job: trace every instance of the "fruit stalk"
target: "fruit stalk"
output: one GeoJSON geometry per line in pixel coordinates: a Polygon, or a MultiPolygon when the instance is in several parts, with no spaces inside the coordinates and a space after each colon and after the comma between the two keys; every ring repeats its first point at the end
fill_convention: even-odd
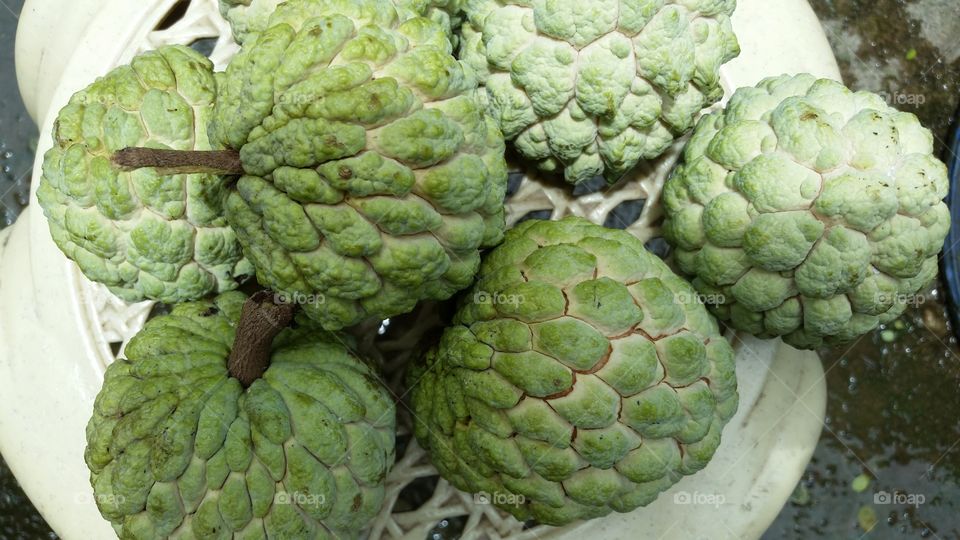
{"type": "Polygon", "coordinates": [[[215,150],[211,151],[158,149],[139,147],[129,147],[117,151],[112,158],[115,164],[124,169],[129,170],[143,168],[155,168],[165,172],[177,174],[207,173],[225,175],[240,175],[244,174],[239,152],[234,150],[215,150]]]}
{"type": "Polygon", "coordinates": [[[291,303],[278,303],[273,291],[265,290],[254,294],[243,304],[234,342],[228,361],[228,368],[230,375],[240,381],[244,388],[248,387],[257,379],[261,377],[268,367],[274,338],[293,321],[295,305],[291,303]]]}

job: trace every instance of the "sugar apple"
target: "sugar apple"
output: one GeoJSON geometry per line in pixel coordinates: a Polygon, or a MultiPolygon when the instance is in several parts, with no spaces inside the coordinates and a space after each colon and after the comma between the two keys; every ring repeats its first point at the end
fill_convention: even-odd
{"type": "MultiPolygon", "coordinates": [[[[252,34],[266,30],[269,25],[269,19],[278,5],[287,0],[219,0],[220,11],[223,17],[230,23],[235,41],[242,44],[252,34]]],[[[458,30],[462,20],[461,12],[463,0],[392,0],[402,17],[417,16],[428,17],[442,26],[448,34],[448,38],[453,38],[455,29],[458,30]]],[[[340,11],[344,5],[351,4],[354,0],[324,0],[318,4],[320,13],[340,11]]]]}
{"type": "Polygon", "coordinates": [[[804,74],[767,78],[756,87],[737,90],[725,111],[708,115],[699,122],[679,165],[664,185],[665,236],[675,247],[676,264],[701,292],[718,298],[713,312],[735,328],[763,337],[781,336],[796,347],[810,348],[849,340],[901,315],[911,296],[937,275],[937,257],[949,227],[950,213],[942,201],[948,190],[946,167],[933,156],[932,134],[911,114],[896,111],[875,94],[850,91],[840,83],[804,74]]]}
{"type": "Polygon", "coordinates": [[[542,170],[562,172],[567,182],[578,183],[601,174],[613,183],[641,160],[659,157],[677,137],[690,129],[698,112],[722,98],[718,69],[740,53],[730,20],[736,0],[680,0],[672,3],[661,0],[537,0],[520,2],[512,0],[466,0],[465,11],[470,22],[463,27],[461,58],[479,72],[489,94],[489,107],[505,135],[523,157],[536,161],[542,170]]]}
{"type": "Polygon", "coordinates": [[[682,477],[703,469],[719,446],[721,431],[738,405],[733,351],[691,288],[629,233],[599,227],[577,217],[557,221],[525,221],[507,233],[504,243],[485,258],[477,281],[439,342],[408,374],[417,438],[443,477],[461,490],[477,493],[522,520],[558,525],[645,506],[682,477]]]}
{"type": "Polygon", "coordinates": [[[122,538],[154,539],[167,538],[331,538],[356,538],[378,513],[384,499],[384,478],[394,460],[395,412],[392,397],[370,369],[333,336],[308,325],[282,331],[273,340],[269,368],[246,389],[228,370],[228,357],[235,342],[244,294],[232,291],[210,300],[177,305],[169,315],[156,317],[128,343],[124,357],[109,366],[87,430],[86,458],[98,507],[122,538]]]}
{"type": "Polygon", "coordinates": [[[450,55],[450,45],[440,27],[424,17],[401,22],[388,0],[361,0],[337,3],[338,11],[318,16],[324,3],[316,0],[291,0],[277,7],[271,27],[246,44],[219,81],[218,100],[209,133],[218,146],[238,150],[245,173],[227,198],[226,213],[262,284],[295,298],[307,299],[302,308],[331,331],[371,317],[383,318],[407,312],[421,299],[444,299],[470,284],[480,263],[478,248],[497,244],[503,235],[506,174],[503,137],[478,104],[475,77],[450,55]]]}
{"type": "Polygon", "coordinates": [[[206,150],[210,148],[204,127],[212,115],[216,89],[211,61],[187,47],[168,46],[140,55],[74,95],[59,114],[53,129],[53,147],[44,155],[43,172],[37,195],[56,245],[92,280],[106,284],[114,294],[130,302],[148,299],[170,302],[186,301],[237,287],[237,279],[253,272],[223,214],[223,202],[226,190],[217,176],[210,174],[169,174],[150,167],[126,172],[110,161],[113,152],[132,145],[185,150],[206,150]]]}

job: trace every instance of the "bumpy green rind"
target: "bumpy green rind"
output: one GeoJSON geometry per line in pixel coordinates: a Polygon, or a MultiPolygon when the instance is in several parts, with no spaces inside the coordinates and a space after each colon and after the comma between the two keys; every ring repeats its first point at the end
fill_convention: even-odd
{"type": "Polygon", "coordinates": [[[504,243],[485,258],[476,286],[467,295],[439,344],[408,372],[417,439],[443,477],[462,490],[477,493],[522,520],[558,525],[645,506],[678,480],[705,467],[719,445],[722,429],[738,406],[733,351],[691,287],[673,273],[630,234],[597,226],[576,217],[556,222],[526,221],[507,233],[504,243]]]}
{"type": "Polygon", "coordinates": [[[393,0],[399,8],[430,19],[443,27],[455,50],[459,47],[461,28],[465,20],[463,8],[467,0],[393,0]]]}
{"type": "Polygon", "coordinates": [[[767,78],[756,87],[737,90],[725,110],[708,115],[699,122],[679,164],[664,186],[665,236],[675,247],[676,264],[701,292],[717,297],[714,313],[733,327],[763,337],[780,336],[795,347],[810,348],[847,342],[900,315],[937,273],[937,258],[950,224],[949,208],[942,202],[948,191],[946,166],[933,156],[933,137],[913,115],[892,109],[879,95],[850,91],[840,83],[804,75],[767,78]]]}
{"type": "Polygon", "coordinates": [[[217,145],[239,149],[247,176],[241,177],[225,208],[261,284],[304,300],[304,311],[333,331],[371,317],[385,318],[409,311],[422,299],[444,299],[470,285],[479,265],[479,248],[498,244],[503,235],[506,174],[503,137],[477,102],[475,76],[450,55],[450,46],[441,28],[424,17],[400,22],[395,9],[386,0],[336,1],[337,10],[317,17],[321,2],[297,0],[280,5],[271,20],[273,26],[246,44],[220,80],[217,105],[210,132],[217,145]]]}
{"type": "Polygon", "coordinates": [[[45,154],[38,196],[56,245],[92,280],[107,285],[113,293],[130,303],[148,299],[174,303],[236,288],[238,279],[253,272],[222,212],[226,191],[220,178],[206,174],[160,175],[154,168],[123,172],[110,161],[114,151],[133,146],[182,150],[210,150],[205,128],[212,113],[216,91],[211,62],[188,47],[168,46],[135,57],[129,65],[121,66],[74,95],[58,115],[53,131],[54,146],[45,154]]]}
{"type": "Polygon", "coordinates": [[[226,365],[245,295],[230,291],[210,301],[179,304],[171,314],[153,319],[126,347],[125,356],[109,366],[87,430],[86,459],[97,505],[122,539],[231,539],[301,538],[326,539],[358,538],[378,513],[384,499],[384,479],[394,460],[395,417],[394,402],[371,368],[355,357],[337,337],[309,325],[285,330],[274,341],[270,368],[246,390],[228,374],[226,365]]]}
{"type": "Polygon", "coordinates": [[[464,8],[469,22],[463,26],[461,58],[479,72],[487,90],[491,112],[521,155],[536,162],[543,171],[561,172],[569,183],[579,183],[601,174],[613,183],[641,161],[660,156],[678,136],[691,129],[696,115],[724,95],[719,82],[719,67],[739,54],[739,46],[729,19],[736,6],[736,0],[685,0],[676,2],[624,0],[538,0],[519,2],[509,0],[466,0],[464,8]]]}
{"type": "MultiPolygon", "coordinates": [[[[219,0],[220,11],[222,15],[230,24],[235,40],[241,44],[253,34],[266,30],[269,26],[269,20],[278,5],[287,0],[219,0]]],[[[458,31],[463,20],[462,9],[463,0],[394,0],[394,4],[402,17],[423,16],[435,21],[443,27],[455,45],[457,38],[454,31],[458,31]]],[[[335,12],[353,0],[326,0],[318,3],[318,15],[331,12],[335,12]]]]}
{"type": "Polygon", "coordinates": [[[234,38],[237,43],[243,44],[251,35],[265,30],[270,16],[279,4],[286,0],[219,0],[220,14],[229,22],[234,38]]]}

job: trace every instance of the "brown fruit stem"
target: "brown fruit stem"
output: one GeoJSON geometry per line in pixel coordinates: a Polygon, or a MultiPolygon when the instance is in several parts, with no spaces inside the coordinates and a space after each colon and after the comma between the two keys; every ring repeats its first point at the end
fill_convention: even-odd
{"type": "Polygon", "coordinates": [[[250,386],[256,379],[260,378],[269,366],[273,340],[278,334],[292,322],[296,304],[278,302],[276,296],[272,291],[266,290],[254,294],[243,305],[239,322],[237,326],[235,338],[228,362],[229,375],[239,380],[245,389],[250,386]]]}
{"type": "Polygon", "coordinates": [[[207,173],[223,175],[241,175],[245,173],[241,161],[239,152],[234,150],[200,151],[189,151],[158,149],[138,147],[128,147],[116,152],[112,157],[113,163],[126,170],[132,170],[142,168],[155,168],[167,174],[180,174],[207,173]]]}

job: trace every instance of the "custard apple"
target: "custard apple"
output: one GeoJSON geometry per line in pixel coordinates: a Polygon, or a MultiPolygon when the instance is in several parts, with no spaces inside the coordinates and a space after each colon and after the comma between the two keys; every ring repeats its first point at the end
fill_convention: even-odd
{"type": "Polygon", "coordinates": [[[417,439],[443,477],[460,489],[478,494],[522,520],[558,525],[645,506],[685,475],[693,474],[708,463],[720,443],[721,431],[738,406],[733,350],[691,288],[629,233],[600,227],[577,217],[556,221],[525,221],[507,233],[504,243],[485,258],[477,281],[439,342],[408,374],[417,439]]]}
{"type": "MultiPolygon", "coordinates": [[[[287,0],[219,0],[220,11],[223,17],[230,23],[235,41],[242,44],[251,34],[261,32],[268,28],[270,17],[279,5],[287,0]]],[[[449,38],[453,38],[455,29],[458,30],[462,20],[461,12],[463,0],[393,0],[394,5],[402,17],[423,16],[432,19],[443,27],[449,38]]],[[[324,0],[318,3],[318,10],[315,15],[341,11],[345,5],[353,4],[353,0],[324,0]]]]}
{"type": "Polygon", "coordinates": [[[292,0],[278,6],[270,28],[246,44],[220,80],[218,98],[210,133],[217,146],[238,150],[245,173],[227,198],[226,213],[262,284],[301,302],[306,313],[332,331],[372,317],[384,318],[410,311],[420,299],[445,299],[471,283],[479,265],[479,248],[499,243],[503,235],[506,168],[502,135],[478,105],[475,77],[450,55],[450,45],[440,27],[426,18],[411,18],[402,23],[388,0],[361,0],[338,3],[338,11],[320,15],[323,1],[292,0]]]}
{"type": "Polygon", "coordinates": [[[113,153],[126,147],[137,146],[183,150],[210,150],[205,127],[212,115],[216,89],[211,61],[187,47],[168,46],[135,57],[129,65],[121,66],[73,96],[59,114],[53,129],[53,147],[44,155],[43,172],[37,194],[56,244],[91,280],[105,284],[115,294],[129,303],[149,299],[170,303],[191,300],[237,287],[237,280],[253,272],[223,214],[224,184],[213,174],[168,174],[151,168],[123,171],[110,160],[113,153]]]}
{"type": "Polygon", "coordinates": [[[536,162],[545,171],[561,172],[569,183],[579,183],[601,174],[614,183],[641,160],[659,157],[677,137],[692,128],[695,116],[724,95],[719,82],[719,67],[739,54],[739,46],[730,22],[736,0],[591,0],[466,0],[465,11],[470,22],[463,27],[461,58],[479,72],[489,94],[489,107],[505,135],[521,155],[536,162]]]}
{"type": "Polygon", "coordinates": [[[87,430],[86,458],[98,508],[122,538],[355,539],[378,513],[384,499],[384,479],[394,460],[395,410],[393,399],[368,366],[356,357],[334,336],[309,325],[284,330],[273,340],[270,366],[246,389],[228,373],[227,364],[245,296],[233,290],[211,300],[177,305],[170,314],[153,319],[126,345],[125,356],[109,366],[87,430]]]}
{"type": "Polygon", "coordinates": [[[767,78],[756,87],[737,90],[725,110],[708,115],[699,122],[679,165],[664,185],[665,236],[675,247],[675,263],[699,291],[719,299],[712,311],[735,328],[763,337],[779,336],[795,347],[810,348],[848,341],[901,315],[913,295],[937,274],[937,258],[949,227],[950,213],[942,201],[948,190],[946,166],[933,156],[933,137],[912,114],[896,111],[875,94],[850,91],[840,83],[804,74],[767,78]]]}

